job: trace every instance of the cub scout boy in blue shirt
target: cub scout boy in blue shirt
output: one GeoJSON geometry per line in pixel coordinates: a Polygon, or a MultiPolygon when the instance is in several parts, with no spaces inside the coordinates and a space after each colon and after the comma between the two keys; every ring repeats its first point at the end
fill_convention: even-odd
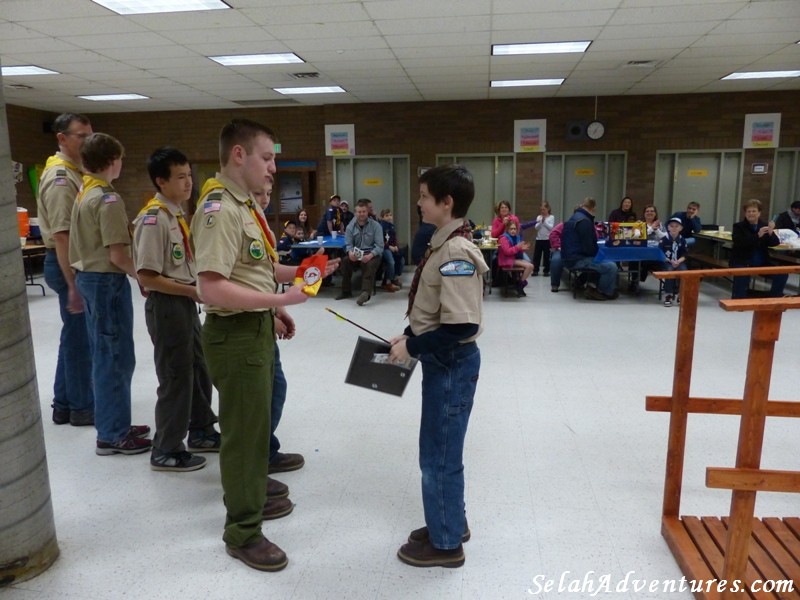
{"type": "Polygon", "coordinates": [[[408,311],[409,325],[401,336],[393,338],[389,359],[394,362],[417,356],[422,364],[422,408],[419,440],[423,506],[426,526],[412,531],[407,542],[398,551],[399,560],[420,567],[461,567],[465,561],[462,543],[471,537],[465,515],[463,450],[465,437],[480,369],[480,353],[475,341],[482,329],[483,274],[489,270],[471,239],[471,230],[466,214],[474,196],[474,182],[469,171],[458,165],[443,165],[428,170],[420,178],[420,198],[418,202],[423,220],[436,226],[429,248],[416,270],[410,289],[408,311]]]}

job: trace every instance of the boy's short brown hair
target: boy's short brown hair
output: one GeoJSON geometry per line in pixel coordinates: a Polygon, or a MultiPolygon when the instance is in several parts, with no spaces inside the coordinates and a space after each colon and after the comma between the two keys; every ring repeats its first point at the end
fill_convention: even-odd
{"type": "Polygon", "coordinates": [[[120,142],[115,138],[105,133],[93,133],[82,142],[80,150],[81,160],[86,171],[93,173],[98,173],[106,169],[112,164],[114,160],[123,158],[125,154],[124,148],[120,142]]]}
{"type": "Polygon", "coordinates": [[[257,122],[246,119],[233,119],[222,128],[219,138],[219,157],[221,166],[225,166],[228,162],[232,150],[234,146],[239,145],[243,147],[247,153],[252,152],[253,144],[254,140],[260,135],[264,135],[274,143],[278,142],[274,132],[268,127],[257,122]]]}
{"type": "Polygon", "coordinates": [[[380,217],[383,218],[388,215],[392,214],[392,210],[388,208],[385,208],[380,211],[380,217]]]}

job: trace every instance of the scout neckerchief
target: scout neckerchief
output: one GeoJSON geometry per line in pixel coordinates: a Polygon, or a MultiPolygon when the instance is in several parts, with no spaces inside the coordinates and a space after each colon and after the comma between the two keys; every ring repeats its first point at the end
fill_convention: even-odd
{"type": "Polygon", "coordinates": [[[46,162],[45,169],[46,171],[52,167],[63,166],[76,172],[80,173],[80,168],[71,162],[62,158],[57,155],[53,155],[48,158],[46,162]]]}
{"type": "MultiPolygon", "coordinates": [[[[248,198],[246,203],[249,209],[251,214],[258,224],[262,232],[262,236],[268,254],[274,263],[278,263],[278,256],[275,250],[275,241],[271,231],[268,228],[262,212],[254,208],[253,200],[248,198]]],[[[200,199],[205,198],[207,194],[217,189],[223,189],[226,187],[220,181],[214,178],[209,178],[204,184],[201,190],[200,199]]]]}
{"type": "MultiPolygon", "coordinates": [[[[176,216],[181,229],[186,256],[190,260],[192,259],[192,255],[189,243],[189,228],[181,210],[176,216]]],[[[153,196],[142,209],[139,214],[139,217],[147,213],[147,211],[153,208],[158,208],[169,214],[172,214],[168,206],[153,196]]]]}
{"type": "Polygon", "coordinates": [[[100,179],[91,175],[83,175],[83,182],[80,190],[76,198],[76,203],[80,203],[87,193],[92,189],[96,187],[106,188],[110,188],[109,183],[102,179],[100,179]]]}
{"type": "MultiPolygon", "coordinates": [[[[409,293],[409,301],[406,316],[410,314],[418,288],[422,271],[429,257],[433,251],[433,247],[429,246],[417,267],[413,277],[409,293]]],[[[464,220],[461,226],[454,230],[447,238],[445,242],[455,237],[464,237],[470,240],[472,239],[472,231],[468,221],[464,220]]]]}

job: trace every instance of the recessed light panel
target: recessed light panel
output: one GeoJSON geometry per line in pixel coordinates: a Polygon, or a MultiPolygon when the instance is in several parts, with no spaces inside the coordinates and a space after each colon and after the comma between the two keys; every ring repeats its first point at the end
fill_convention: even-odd
{"type": "Polygon", "coordinates": [[[221,0],[93,0],[94,2],[119,14],[145,14],[210,10],[228,9],[231,7],[221,0]]]}
{"type": "Polygon", "coordinates": [[[224,56],[213,56],[207,57],[224,66],[268,65],[273,64],[305,63],[302,59],[293,53],[273,53],[269,54],[232,55],[224,56]]]}
{"type": "Polygon", "coordinates": [[[78,96],[79,98],[94,101],[117,101],[138,100],[149,99],[149,97],[137,94],[109,94],[105,95],[94,95],[78,96]]]}
{"type": "Polygon", "coordinates": [[[274,91],[286,95],[315,94],[340,93],[345,93],[344,89],[338,86],[328,86],[326,87],[302,87],[280,88],[274,88],[274,91]]]}
{"type": "Polygon", "coordinates": [[[544,54],[573,53],[580,53],[585,52],[591,43],[591,41],[576,41],[572,42],[534,43],[508,44],[494,44],[492,47],[492,55],[496,56],[509,55],[544,54]]]}
{"type": "Polygon", "coordinates": [[[46,75],[61,74],[57,72],[32,65],[25,66],[12,66],[2,67],[2,76],[6,77],[15,76],[46,75]]]}
{"type": "Polygon", "coordinates": [[[541,79],[519,80],[495,80],[491,81],[491,88],[512,87],[543,86],[560,85],[564,82],[564,78],[558,78],[554,79],[541,79]]]}
{"type": "Polygon", "coordinates": [[[800,71],[795,70],[793,71],[769,71],[747,72],[735,72],[722,78],[722,80],[756,79],[769,78],[788,78],[800,76],[800,71]]]}

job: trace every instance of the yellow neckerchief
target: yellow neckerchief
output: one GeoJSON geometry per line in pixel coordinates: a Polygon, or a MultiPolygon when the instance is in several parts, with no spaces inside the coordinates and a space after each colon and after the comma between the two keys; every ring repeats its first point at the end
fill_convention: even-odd
{"type": "MultiPolygon", "coordinates": [[[[251,198],[246,203],[250,211],[251,215],[259,226],[262,232],[262,237],[268,254],[274,263],[278,262],[278,255],[274,248],[275,244],[274,238],[265,221],[263,214],[262,212],[259,218],[259,213],[254,208],[254,204],[251,198]]],[[[209,178],[203,185],[199,197],[201,202],[209,193],[217,189],[224,189],[225,185],[215,178],[209,178]]]]}
{"type": "Polygon", "coordinates": [[[80,168],[73,163],[56,155],[51,156],[46,160],[45,170],[58,166],[63,166],[72,170],[78,173],[81,172],[80,168]]]}
{"type": "MultiPolygon", "coordinates": [[[[181,228],[185,251],[188,258],[192,259],[189,241],[190,230],[181,210],[177,215],[175,215],[181,228]]],[[[168,205],[161,201],[157,198],[153,196],[141,210],[138,216],[141,216],[145,214],[152,208],[158,208],[172,215],[172,213],[168,205]]]]}
{"type": "Polygon", "coordinates": [[[98,178],[91,175],[83,175],[83,182],[76,199],[76,203],[80,203],[87,192],[96,187],[108,187],[109,183],[104,180],[98,178]]]}

